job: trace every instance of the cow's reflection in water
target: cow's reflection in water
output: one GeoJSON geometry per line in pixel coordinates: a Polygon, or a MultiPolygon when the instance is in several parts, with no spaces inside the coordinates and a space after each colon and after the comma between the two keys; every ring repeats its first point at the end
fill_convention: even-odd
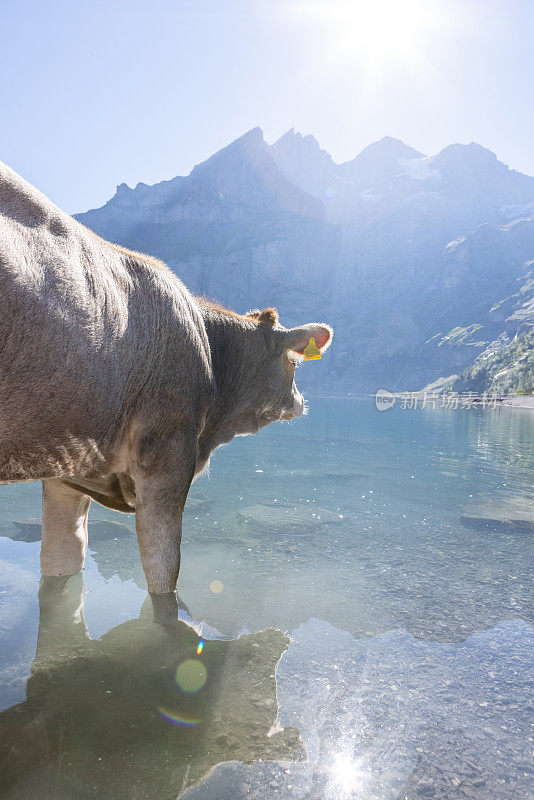
{"type": "Polygon", "coordinates": [[[153,621],[149,602],[144,606],[139,619],[120,624],[98,640],[89,639],[83,613],[83,578],[79,575],[69,579],[44,579],[39,591],[40,619],[37,650],[27,688],[27,700],[0,714],[2,795],[12,799],[68,800],[93,797],[124,798],[174,798],[208,774],[215,764],[235,759],[249,763],[257,759],[290,760],[304,757],[298,733],[294,728],[277,729],[277,705],[274,672],[289,640],[278,631],[266,631],[230,641],[206,641],[199,656],[199,636],[184,623],[178,623],[171,634],[153,621]],[[204,668],[192,664],[193,689],[206,677],[203,687],[190,693],[181,689],[176,680],[177,668],[189,658],[201,662],[204,668]]]}

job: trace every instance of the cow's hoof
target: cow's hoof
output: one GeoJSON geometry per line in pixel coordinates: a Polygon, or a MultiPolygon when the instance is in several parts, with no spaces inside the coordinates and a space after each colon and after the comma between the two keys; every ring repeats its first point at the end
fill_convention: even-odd
{"type": "Polygon", "coordinates": [[[172,627],[175,628],[178,621],[179,607],[180,609],[179,599],[176,592],[168,592],[170,593],[158,594],[150,593],[152,604],[154,617],[154,621],[166,628],[172,627]]]}

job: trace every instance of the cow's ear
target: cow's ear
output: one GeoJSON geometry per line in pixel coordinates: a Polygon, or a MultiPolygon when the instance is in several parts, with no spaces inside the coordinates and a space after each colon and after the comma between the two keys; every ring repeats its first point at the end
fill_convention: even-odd
{"type": "Polygon", "coordinates": [[[256,309],[247,313],[246,316],[250,318],[254,319],[261,323],[271,325],[273,326],[278,323],[279,318],[277,310],[274,308],[267,308],[262,311],[256,309]]]}
{"type": "Polygon", "coordinates": [[[305,325],[290,329],[285,333],[287,349],[291,350],[302,355],[312,336],[318,348],[322,351],[326,350],[330,344],[333,336],[333,331],[331,327],[322,323],[312,323],[305,325]]]}

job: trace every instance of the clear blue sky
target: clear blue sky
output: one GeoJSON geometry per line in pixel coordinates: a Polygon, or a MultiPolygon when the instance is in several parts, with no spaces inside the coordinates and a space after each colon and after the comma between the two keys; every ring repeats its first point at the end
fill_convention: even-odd
{"type": "Polygon", "coordinates": [[[153,182],[189,172],[192,166],[257,124],[271,143],[290,127],[314,135],[338,162],[351,158],[369,143],[389,134],[424,152],[432,154],[453,141],[482,143],[514,168],[534,175],[534,1],[528,0],[338,0],[92,0],[3,0],[0,23],[0,157],[71,213],[104,204],[119,183],[153,182]]]}

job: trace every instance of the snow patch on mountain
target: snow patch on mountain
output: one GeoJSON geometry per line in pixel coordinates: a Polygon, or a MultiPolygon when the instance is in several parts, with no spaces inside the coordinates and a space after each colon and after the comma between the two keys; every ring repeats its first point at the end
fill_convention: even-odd
{"type": "Polygon", "coordinates": [[[418,180],[425,180],[431,178],[439,179],[442,177],[440,171],[432,167],[436,157],[435,155],[421,158],[400,159],[400,164],[404,171],[411,179],[418,180]]]}

